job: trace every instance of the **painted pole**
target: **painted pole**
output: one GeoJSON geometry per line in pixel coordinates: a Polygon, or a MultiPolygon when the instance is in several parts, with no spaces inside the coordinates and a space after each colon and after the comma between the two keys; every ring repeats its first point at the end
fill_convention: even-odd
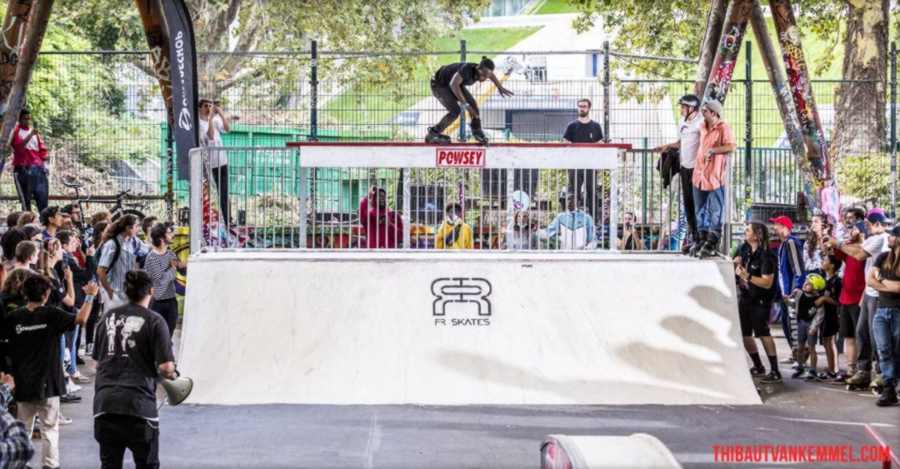
{"type": "Polygon", "coordinates": [[[709,77],[702,98],[703,102],[716,100],[724,104],[730,85],[743,38],[751,13],[753,0],[733,0],[727,11],[727,19],[723,28],[722,34],[709,77]]]}
{"type": "Polygon", "coordinates": [[[707,82],[710,74],[718,47],[724,25],[726,12],[729,0],[711,0],[710,10],[708,13],[707,26],[701,48],[697,73],[694,88],[694,94],[699,96],[703,94],[707,82]]]}

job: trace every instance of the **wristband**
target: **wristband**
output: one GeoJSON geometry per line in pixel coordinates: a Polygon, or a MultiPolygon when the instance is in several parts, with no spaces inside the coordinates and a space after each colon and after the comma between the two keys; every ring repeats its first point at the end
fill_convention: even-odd
{"type": "Polygon", "coordinates": [[[84,297],[84,302],[82,303],[91,303],[95,299],[95,295],[91,295],[89,294],[84,297]]]}

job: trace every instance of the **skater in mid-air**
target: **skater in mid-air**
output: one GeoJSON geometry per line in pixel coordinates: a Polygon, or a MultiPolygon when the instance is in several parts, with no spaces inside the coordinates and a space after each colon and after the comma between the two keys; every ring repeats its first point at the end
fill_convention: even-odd
{"type": "Polygon", "coordinates": [[[487,139],[481,128],[481,121],[477,103],[466,87],[472,85],[477,81],[482,82],[489,79],[493,82],[501,96],[506,97],[514,94],[503,86],[493,72],[495,67],[493,61],[483,56],[480,63],[455,63],[442,66],[435,73],[431,81],[432,94],[448,112],[435,126],[429,128],[425,141],[429,143],[450,143],[450,137],[442,132],[459,117],[463,109],[469,112],[472,135],[478,142],[483,144],[487,143],[487,139]]]}

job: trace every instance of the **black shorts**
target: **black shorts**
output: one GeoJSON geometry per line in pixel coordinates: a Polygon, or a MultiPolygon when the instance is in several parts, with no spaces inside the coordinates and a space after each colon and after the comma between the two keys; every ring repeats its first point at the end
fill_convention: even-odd
{"type": "Polygon", "coordinates": [[[766,337],[771,335],[768,323],[771,304],[769,303],[762,304],[755,302],[739,302],[739,315],[741,331],[743,337],[751,337],[751,334],[756,337],[766,337]]]}
{"type": "Polygon", "coordinates": [[[840,328],[837,308],[830,308],[826,307],[824,320],[821,326],[821,330],[820,337],[831,337],[837,334],[840,328]]]}
{"type": "Polygon", "coordinates": [[[840,335],[844,338],[855,338],[855,333],[860,314],[860,308],[858,304],[845,305],[841,304],[839,308],[839,329],[840,335]]]}

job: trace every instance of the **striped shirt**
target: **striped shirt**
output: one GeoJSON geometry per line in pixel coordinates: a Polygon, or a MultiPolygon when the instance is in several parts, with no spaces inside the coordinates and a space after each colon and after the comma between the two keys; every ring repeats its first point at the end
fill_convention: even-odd
{"type": "Polygon", "coordinates": [[[114,292],[120,296],[124,297],[124,289],[125,275],[134,268],[136,256],[133,249],[133,245],[130,240],[123,239],[122,235],[118,235],[120,250],[118,258],[115,265],[111,265],[115,256],[116,248],[116,243],[111,240],[106,241],[101,247],[98,267],[102,267],[107,269],[108,280],[114,292]]]}
{"type": "Polygon", "coordinates": [[[175,287],[176,271],[171,265],[172,260],[177,260],[177,256],[170,250],[163,254],[159,254],[155,251],[151,251],[145,259],[144,269],[152,279],[154,291],[153,298],[156,300],[162,300],[175,298],[176,294],[175,287]]]}

